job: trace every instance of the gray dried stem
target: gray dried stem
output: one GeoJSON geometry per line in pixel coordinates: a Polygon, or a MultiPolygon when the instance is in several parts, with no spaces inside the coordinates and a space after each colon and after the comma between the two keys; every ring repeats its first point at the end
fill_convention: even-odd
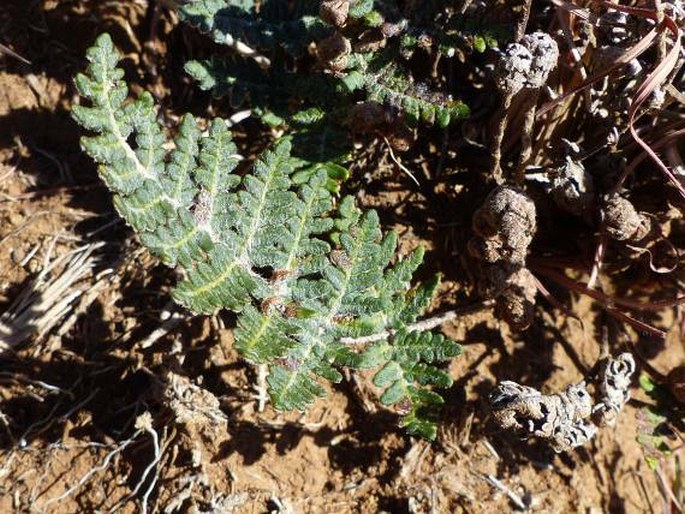
{"type": "Polygon", "coordinates": [[[532,134],[535,117],[535,112],[540,90],[545,84],[550,73],[556,66],[559,55],[557,43],[545,32],[536,32],[522,37],[519,43],[510,44],[504,51],[495,71],[496,82],[503,96],[501,108],[497,115],[497,121],[491,142],[492,170],[495,182],[500,185],[506,182],[523,186],[525,166],[532,153],[532,134]],[[501,168],[501,146],[508,123],[509,113],[513,97],[522,92],[526,93],[525,110],[521,152],[518,166],[510,177],[505,177],[501,168]]]}
{"type": "Polygon", "coordinates": [[[113,450],[107,454],[99,466],[89,469],[87,473],[82,476],[76,483],[59,496],[47,500],[40,506],[43,512],[49,512],[45,509],[50,505],[54,504],[58,504],[78,491],[86,485],[93,479],[95,475],[108,469],[112,464],[113,459],[119,455],[138,438],[143,431],[139,429],[129,438],[123,441],[113,448],[113,450]]]}
{"type": "Polygon", "coordinates": [[[531,9],[532,0],[522,0],[520,4],[520,12],[516,27],[514,40],[518,42],[522,39],[525,33],[528,23],[530,15],[531,9]]]}
{"type": "Polygon", "coordinates": [[[502,95],[502,104],[496,116],[497,122],[494,129],[490,147],[492,159],[491,164],[494,180],[499,185],[503,184],[505,180],[501,167],[501,147],[508,121],[508,115],[513,99],[524,87],[526,83],[526,75],[530,68],[532,56],[527,48],[515,42],[507,46],[502,55],[495,70],[495,80],[502,95]]]}
{"type": "Polygon", "coordinates": [[[529,50],[533,58],[528,79],[527,88],[529,92],[525,105],[525,112],[521,143],[521,148],[518,166],[512,177],[512,182],[521,186],[524,181],[525,167],[532,155],[532,136],[534,125],[536,108],[541,89],[545,84],[552,70],[556,67],[559,56],[558,44],[547,34],[543,32],[536,32],[525,36],[521,39],[521,43],[529,50]]]}

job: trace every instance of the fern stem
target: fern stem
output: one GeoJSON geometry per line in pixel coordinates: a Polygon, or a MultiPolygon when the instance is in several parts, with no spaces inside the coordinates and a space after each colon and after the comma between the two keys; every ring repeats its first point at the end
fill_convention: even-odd
{"type": "Polygon", "coordinates": [[[512,182],[521,188],[525,180],[525,169],[532,155],[532,138],[535,119],[536,106],[540,93],[540,89],[535,89],[528,93],[528,97],[524,106],[525,112],[521,138],[521,148],[518,166],[512,177],[512,182]]]}
{"type": "MultiPolygon", "coordinates": [[[[159,183],[158,177],[149,171],[140,161],[134,150],[133,150],[124,137],[117,121],[115,108],[112,104],[112,100],[110,94],[111,89],[115,81],[106,79],[102,81],[105,93],[107,118],[109,122],[112,132],[121,148],[123,149],[126,155],[134,164],[138,173],[146,178],[159,183]]],[[[173,199],[169,198],[170,204],[175,205],[173,199]]],[[[105,69],[108,65],[103,62],[101,64],[105,69]]]]}
{"type": "Polygon", "coordinates": [[[491,157],[491,165],[492,175],[495,181],[499,185],[505,183],[504,175],[501,167],[502,143],[508,123],[508,114],[512,101],[514,95],[510,92],[506,92],[504,96],[497,120],[497,124],[494,131],[490,145],[491,157]]]}
{"type": "MultiPolygon", "coordinates": [[[[305,233],[305,229],[310,219],[314,203],[316,199],[313,193],[307,200],[304,207],[303,212],[300,218],[297,230],[285,265],[285,269],[288,273],[288,281],[292,280],[291,272],[296,269],[296,262],[305,233]]],[[[281,290],[279,291],[280,295],[284,297],[287,293],[281,290]]]]}
{"type": "MultiPolygon", "coordinates": [[[[446,312],[417,322],[404,327],[405,332],[424,331],[429,331],[457,318],[457,317],[491,307],[495,302],[492,300],[485,300],[476,304],[458,309],[451,310],[446,312]]],[[[340,339],[340,343],[351,345],[361,345],[381,341],[392,337],[396,331],[392,329],[388,329],[378,333],[356,338],[344,337],[340,339]]]]}

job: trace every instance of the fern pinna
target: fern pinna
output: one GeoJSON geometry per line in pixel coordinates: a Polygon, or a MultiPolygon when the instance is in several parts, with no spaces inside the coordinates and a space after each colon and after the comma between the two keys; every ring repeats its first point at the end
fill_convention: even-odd
{"type": "Polygon", "coordinates": [[[447,373],[431,364],[459,355],[460,346],[440,335],[412,331],[410,326],[430,302],[438,280],[410,289],[411,277],[424,255],[421,248],[393,264],[397,240],[396,233],[382,234],[377,213],[357,210],[350,196],[339,201],[330,190],[327,171],[298,173],[298,160],[290,157],[290,141],[281,139],[255,162],[251,172],[242,177],[233,172],[239,160],[225,121],[216,118],[204,134],[190,115],[184,116],[172,145],[167,144],[152,97],[146,92],[130,102],[122,70],[117,67],[118,55],[109,36],[104,33],[88,52],[89,69],[76,77],[77,89],[90,106],[74,106],[74,118],[93,135],[82,138],[82,147],[99,165],[99,174],[114,194],[115,206],[149,250],[169,266],[181,268],[183,277],[173,293],[176,300],[195,313],[212,313],[225,308],[238,313],[235,346],[247,360],[269,366],[268,384],[273,405],[278,409],[304,409],[325,392],[320,380],[341,381],[340,367],[357,369],[378,368],[373,382],[382,389],[381,403],[395,405],[404,413],[403,423],[410,432],[433,438],[437,430],[425,407],[443,402],[440,396],[424,386],[449,387],[452,380],[447,373]],[[351,345],[348,340],[381,333],[386,336],[362,345],[351,345]]]}
{"type": "Polygon", "coordinates": [[[245,105],[269,124],[285,127],[302,137],[294,139],[293,153],[314,163],[346,162],[351,145],[344,127],[373,132],[378,126],[366,127],[350,120],[351,110],[366,105],[382,106],[395,131],[405,124],[413,128],[420,123],[444,127],[469,115],[468,106],[448,93],[446,83],[434,90],[432,85],[414,77],[407,66],[407,58],[418,45],[418,35],[426,33],[404,17],[396,2],[311,0],[256,2],[251,1],[231,2],[224,0],[194,0],[179,6],[178,13],[181,19],[209,36],[219,45],[226,45],[234,50],[229,57],[189,61],[185,69],[197,82],[199,87],[219,97],[227,96],[234,108],[245,105]],[[313,110],[320,114],[315,119],[301,114],[313,110]],[[329,145],[331,131],[335,135],[336,145],[329,145]]]}

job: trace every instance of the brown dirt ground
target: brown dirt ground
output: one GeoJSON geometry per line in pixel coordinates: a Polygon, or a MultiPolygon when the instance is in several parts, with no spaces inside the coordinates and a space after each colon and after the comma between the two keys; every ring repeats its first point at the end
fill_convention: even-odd
{"type": "MultiPolygon", "coordinates": [[[[128,70],[145,69],[133,76],[136,86],[152,89],[170,112],[201,102],[184,82],[170,87],[168,77],[182,77],[183,47],[201,45],[188,29],[173,27],[166,16],[154,26],[154,13],[146,1],[4,1],[0,7],[0,41],[31,61],[30,65],[0,54],[0,314],[29,287],[45,264],[84,245],[105,241],[94,253],[93,265],[75,285],[81,291],[44,335],[29,337],[17,352],[0,359],[0,512],[94,512],[119,507],[121,512],[134,512],[150,488],[149,506],[160,512],[505,512],[515,508],[509,497],[486,480],[496,478],[538,512],[669,512],[657,475],[646,466],[643,449],[637,442],[640,401],[651,401],[638,389],[615,429],[606,429],[588,446],[568,455],[556,455],[542,445],[517,441],[499,433],[488,420],[484,399],[495,381],[508,378],[555,390],[579,379],[597,359],[599,328],[607,319],[586,300],[572,300],[572,309],[586,325],[546,306],[539,310],[535,326],[523,334],[512,334],[487,311],[463,316],[444,331],[464,344],[465,353],[450,366],[456,383],[448,392],[438,441],[432,444],[403,435],[395,415],[379,408],[363,376],[351,376],[305,414],[275,412],[268,406],[260,413],[255,388],[258,371],[239,359],[231,344],[230,319],[185,319],[148,348],[142,341],[161,325],[163,312],[171,307],[168,294],[173,275],[142,252],[127,229],[118,220],[89,160],[78,151],[79,132],[67,113],[75,96],[70,77],[83,66],[84,50],[101,30],[109,30],[126,54],[128,70]],[[161,454],[156,461],[152,433],[134,426],[136,418],[149,411],[161,454]],[[142,481],[150,462],[157,463],[142,481]]],[[[420,206],[422,197],[393,189],[391,177],[377,172],[362,203],[379,208],[388,227],[401,232],[404,250],[421,243],[430,248],[427,270],[447,273],[436,308],[457,304],[466,293],[458,275],[465,269],[452,247],[466,229],[459,221],[449,193],[431,214],[408,223],[399,203],[420,206]]],[[[666,315],[655,323],[671,332],[651,364],[665,371],[685,360],[675,320],[666,315]]],[[[667,459],[659,471],[667,483],[674,481],[674,459],[667,459]]],[[[62,264],[50,272],[57,277],[70,266],[62,264]]],[[[32,321],[48,315],[40,310],[27,318],[32,321]]]]}

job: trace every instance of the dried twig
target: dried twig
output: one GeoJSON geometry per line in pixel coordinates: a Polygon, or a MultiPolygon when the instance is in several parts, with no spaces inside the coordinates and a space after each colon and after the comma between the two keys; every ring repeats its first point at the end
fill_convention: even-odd
{"type": "Polygon", "coordinates": [[[384,140],[388,149],[390,157],[393,161],[400,169],[402,171],[409,176],[416,185],[420,187],[420,183],[411,171],[403,164],[398,160],[394,153],[391,145],[386,137],[383,137],[384,140]]]}
{"type": "Polygon", "coordinates": [[[125,450],[129,445],[133,443],[140,434],[142,430],[139,430],[134,433],[132,437],[122,442],[118,445],[109,453],[105,457],[103,461],[99,466],[92,468],[75,484],[58,497],[49,499],[41,506],[44,510],[49,505],[60,502],[68,497],[87,484],[94,475],[107,469],[114,458],[125,450]]]}
{"type": "Polygon", "coordinates": [[[518,508],[523,511],[527,510],[527,506],[523,501],[520,496],[515,493],[508,487],[494,476],[490,474],[484,474],[479,475],[494,487],[505,494],[516,506],[518,508]]]}
{"type": "Polygon", "coordinates": [[[0,53],[3,53],[9,55],[27,65],[32,65],[31,61],[30,61],[17,53],[7,46],[3,44],[0,44],[0,53]]]}

